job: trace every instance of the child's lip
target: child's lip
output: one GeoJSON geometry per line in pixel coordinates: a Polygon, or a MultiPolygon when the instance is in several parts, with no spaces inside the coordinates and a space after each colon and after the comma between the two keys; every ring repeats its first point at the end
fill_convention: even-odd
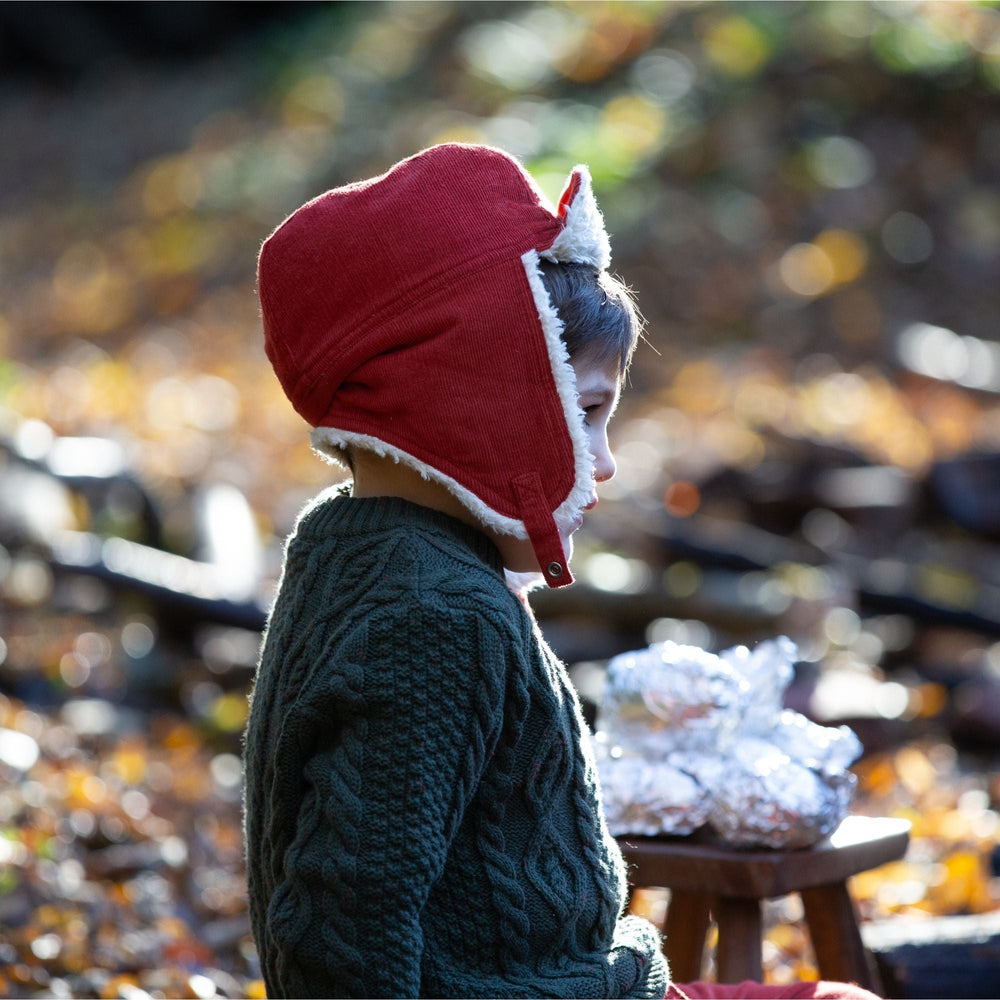
{"type": "Polygon", "coordinates": [[[592,510],[598,504],[598,499],[595,495],[583,508],[584,511],[592,510]]]}

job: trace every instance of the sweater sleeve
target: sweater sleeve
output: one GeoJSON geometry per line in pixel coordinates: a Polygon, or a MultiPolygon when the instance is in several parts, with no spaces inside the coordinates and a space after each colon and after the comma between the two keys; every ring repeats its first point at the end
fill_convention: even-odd
{"type": "Polygon", "coordinates": [[[501,727],[505,677],[504,648],[497,631],[474,611],[447,611],[409,593],[367,615],[362,623],[324,650],[278,740],[275,783],[305,777],[290,844],[283,856],[268,914],[273,963],[268,985],[273,995],[398,997],[419,996],[423,945],[420,914],[443,869],[450,846],[501,727]]]}

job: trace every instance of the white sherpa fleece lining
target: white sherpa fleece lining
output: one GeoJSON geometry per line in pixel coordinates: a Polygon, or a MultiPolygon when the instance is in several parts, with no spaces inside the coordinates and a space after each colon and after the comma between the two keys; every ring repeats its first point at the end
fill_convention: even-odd
{"type": "Polygon", "coordinates": [[[576,379],[562,336],[563,324],[552,304],[542,278],[539,252],[530,249],[521,257],[535,301],[545,338],[556,388],[561,402],[572,444],[574,459],[574,484],[569,494],[553,515],[558,527],[569,531],[591,498],[594,479],[595,458],[589,449],[582,411],[579,406],[576,379]]]}
{"type": "Polygon", "coordinates": [[[349,447],[362,448],[382,457],[387,457],[418,472],[423,478],[443,485],[482,523],[500,533],[523,539],[529,537],[523,522],[500,514],[455,480],[400,448],[388,444],[373,436],[329,427],[317,427],[310,432],[310,440],[313,448],[325,458],[341,461],[337,452],[349,447]]]}

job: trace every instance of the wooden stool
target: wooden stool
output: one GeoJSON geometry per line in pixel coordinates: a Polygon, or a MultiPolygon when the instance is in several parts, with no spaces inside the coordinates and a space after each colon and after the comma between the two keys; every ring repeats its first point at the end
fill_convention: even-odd
{"type": "Polygon", "coordinates": [[[822,979],[853,982],[877,993],[882,989],[874,962],[864,949],[846,879],[863,871],[902,857],[908,844],[910,824],[907,820],[848,816],[830,836],[809,848],[790,850],[744,850],[693,837],[653,837],[625,836],[617,838],[629,869],[631,887],[659,886],[670,890],[664,946],[674,981],[681,983],[699,980],[710,913],[718,925],[717,981],[734,983],[747,979],[762,981],[762,943],[761,900],[799,892],[822,979]]]}

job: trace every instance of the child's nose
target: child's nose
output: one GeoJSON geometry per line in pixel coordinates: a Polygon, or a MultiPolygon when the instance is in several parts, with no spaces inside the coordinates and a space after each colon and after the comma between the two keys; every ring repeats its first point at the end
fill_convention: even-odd
{"type": "Polygon", "coordinates": [[[606,440],[595,452],[595,480],[600,483],[606,482],[613,478],[616,472],[616,463],[606,440]]]}

